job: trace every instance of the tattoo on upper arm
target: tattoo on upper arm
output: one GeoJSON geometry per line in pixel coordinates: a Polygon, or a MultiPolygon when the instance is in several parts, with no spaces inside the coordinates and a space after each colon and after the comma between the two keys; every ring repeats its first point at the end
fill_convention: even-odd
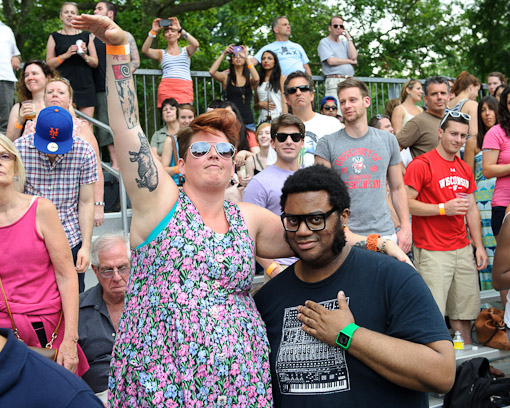
{"type": "Polygon", "coordinates": [[[157,168],[155,163],[146,137],[142,132],[138,132],[138,136],[140,141],[140,150],[136,152],[129,151],[130,161],[138,163],[138,174],[140,178],[135,178],[139,189],[146,188],[151,192],[157,188],[159,181],[157,168]]]}
{"type": "Polygon", "coordinates": [[[139,123],[136,98],[134,90],[134,83],[132,80],[131,68],[129,63],[121,63],[123,64],[112,65],[114,76],[114,78],[122,109],[127,126],[130,129],[135,127],[139,123]]]}
{"type": "Polygon", "coordinates": [[[362,240],[357,242],[352,246],[361,248],[363,249],[367,249],[367,242],[364,240],[362,240]]]}

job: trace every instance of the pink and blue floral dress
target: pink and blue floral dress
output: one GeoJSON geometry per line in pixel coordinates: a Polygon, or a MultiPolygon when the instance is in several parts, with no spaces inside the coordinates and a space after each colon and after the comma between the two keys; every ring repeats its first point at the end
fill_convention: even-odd
{"type": "Polygon", "coordinates": [[[217,234],[204,224],[196,208],[185,193],[181,191],[175,207],[145,242],[133,251],[132,271],[126,292],[125,309],[120,323],[113,355],[109,385],[109,407],[272,407],[272,397],[269,364],[269,346],[264,325],[250,295],[254,266],[254,245],[240,211],[235,204],[225,201],[224,208],[230,227],[226,234],[217,234]]]}

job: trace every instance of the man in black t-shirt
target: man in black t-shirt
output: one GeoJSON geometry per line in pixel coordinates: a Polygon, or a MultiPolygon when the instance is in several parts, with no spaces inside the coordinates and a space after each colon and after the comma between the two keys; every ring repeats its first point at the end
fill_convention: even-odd
{"type": "MultiPolygon", "coordinates": [[[[331,407],[335,406],[428,407],[427,391],[445,393],[453,385],[455,374],[455,357],[450,337],[441,314],[428,288],[416,271],[406,264],[384,255],[346,245],[344,229],[348,219],[350,201],[346,187],[334,171],[321,166],[312,166],[298,171],[287,179],[282,191],[282,221],[286,230],[285,238],[300,260],[267,283],[255,296],[257,306],[266,325],[271,348],[270,361],[275,407],[331,407]]],[[[376,247],[369,236],[367,247],[376,247]]]]}

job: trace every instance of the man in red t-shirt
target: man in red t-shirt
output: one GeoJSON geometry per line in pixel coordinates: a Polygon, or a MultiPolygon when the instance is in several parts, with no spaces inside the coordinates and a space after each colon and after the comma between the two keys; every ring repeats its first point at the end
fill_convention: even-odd
{"type": "Polygon", "coordinates": [[[477,269],[486,268],[488,258],[482,243],[480,215],[472,193],[477,190],[471,168],[456,155],[466,141],[469,125],[469,116],[463,113],[449,112],[443,118],[438,131],[440,140],[437,148],[414,159],[408,167],[404,178],[409,200],[409,208],[412,215],[413,252],[416,267],[429,287],[442,313],[448,315],[453,330],[460,331],[466,344],[471,344],[470,322],[478,316],[480,306],[479,287],[477,269]],[[473,257],[472,250],[465,226],[465,218],[469,228],[472,240],[476,248],[476,266],[473,257]]]}

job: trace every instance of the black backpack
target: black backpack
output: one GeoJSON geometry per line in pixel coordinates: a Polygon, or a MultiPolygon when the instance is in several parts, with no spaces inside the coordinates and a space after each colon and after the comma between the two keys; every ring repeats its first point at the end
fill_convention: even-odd
{"type": "Polygon", "coordinates": [[[494,379],[490,373],[489,368],[489,361],[485,358],[477,357],[463,363],[457,367],[455,382],[451,390],[445,395],[443,408],[489,408],[504,407],[510,404],[510,379],[506,378],[500,379],[494,379]]]}

